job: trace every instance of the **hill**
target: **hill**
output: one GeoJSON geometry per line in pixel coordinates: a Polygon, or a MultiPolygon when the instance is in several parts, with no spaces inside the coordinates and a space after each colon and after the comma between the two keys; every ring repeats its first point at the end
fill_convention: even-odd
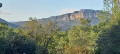
{"type": "Polygon", "coordinates": [[[0,18],[0,22],[5,23],[7,23],[9,27],[18,28],[18,25],[16,25],[6,21],[5,20],[0,18]]]}
{"type": "MultiPolygon", "coordinates": [[[[47,23],[48,21],[52,21],[57,23],[58,26],[62,27],[62,30],[68,30],[73,26],[75,26],[79,24],[79,18],[83,18],[86,19],[87,18],[91,20],[91,25],[96,25],[99,21],[98,17],[97,16],[100,11],[100,10],[84,9],[79,10],[81,11],[76,11],[72,13],[67,13],[62,15],[56,16],[52,16],[48,18],[36,19],[39,21],[43,23],[47,23]]],[[[21,21],[19,22],[14,22],[13,24],[19,25],[22,26],[24,25],[26,21],[21,21]]]]}

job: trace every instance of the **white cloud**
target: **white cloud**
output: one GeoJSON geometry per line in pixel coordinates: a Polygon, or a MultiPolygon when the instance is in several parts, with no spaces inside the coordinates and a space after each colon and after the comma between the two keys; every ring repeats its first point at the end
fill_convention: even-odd
{"type": "Polygon", "coordinates": [[[64,9],[63,9],[59,12],[62,14],[71,13],[77,10],[74,9],[66,8],[64,9]]]}

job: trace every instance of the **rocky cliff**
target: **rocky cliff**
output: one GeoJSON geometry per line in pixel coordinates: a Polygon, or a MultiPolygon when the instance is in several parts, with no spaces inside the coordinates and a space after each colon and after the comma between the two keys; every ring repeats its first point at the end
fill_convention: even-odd
{"type": "MultiPolygon", "coordinates": [[[[91,25],[96,25],[99,21],[98,17],[97,16],[100,11],[100,10],[84,9],[81,9],[83,10],[72,12],[74,13],[67,13],[62,15],[56,16],[52,16],[48,18],[37,19],[39,20],[37,21],[40,21],[44,23],[47,23],[48,21],[52,21],[56,22],[58,26],[62,27],[62,30],[67,30],[71,28],[71,26],[75,26],[79,24],[79,18],[83,18],[86,19],[87,18],[91,20],[91,25]]],[[[25,21],[21,21],[23,22],[15,22],[14,24],[23,26],[25,23],[25,21]]]]}

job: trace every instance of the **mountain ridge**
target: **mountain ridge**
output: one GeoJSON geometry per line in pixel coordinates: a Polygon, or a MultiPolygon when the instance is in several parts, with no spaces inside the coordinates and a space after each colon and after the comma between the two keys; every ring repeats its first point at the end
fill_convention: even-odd
{"type": "Polygon", "coordinates": [[[19,26],[15,24],[13,24],[4,20],[5,19],[0,18],[0,22],[5,23],[7,23],[9,27],[18,28],[19,26]]]}
{"type": "MultiPolygon", "coordinates": [[[[52,21],[57,23],[58,26],[62,27],[62,30],[68,30],[73,26],[75,26],[79,24],[79,18],[82,18],[87,19],[87,18],[91,20],[91,25],[96,25],[99,21],[98,17],[97,16],[100,11],[100,10],[86,9],[81,9],[81,10],[73,12],[74,13],[68,13],[61,15],[48,17],[48,18],[37,19],[37,21],[39,21],[43,23],[47,23],[48,21],[52,21]]],[[[20,22],[15,22],[12,24],[21,25],[19,26],[24,26],[25,22],[28,22],[26,21],[22,21],[20,22]]]]}

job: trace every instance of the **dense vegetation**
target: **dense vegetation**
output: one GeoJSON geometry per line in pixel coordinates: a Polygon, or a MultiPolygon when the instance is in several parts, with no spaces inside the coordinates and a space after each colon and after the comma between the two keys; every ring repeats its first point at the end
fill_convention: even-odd
{"type": "Polygon", "coordinates": [[[8,27],[8,25],[4,23],[0,23],[0,54],[120,54],[120,17],[120,1],[118,0],[104,0],[104,11],[100,11],[102,12],[98,15],[100,20],[100,21],[98,25],[92,26],[90,24],[90,20],[86,19],[82,19],[82,17],[79,21],[79,25],[71,28],[70,30],[66,31],[61,31],[61,28],[56,25],[57,24],[51,21],[45,24],[43,24],[35,19],[31,18],[30,19],[24,26],[25,27],[20,27],[16,29],[14,29],[10,27],[8,27]]]}

